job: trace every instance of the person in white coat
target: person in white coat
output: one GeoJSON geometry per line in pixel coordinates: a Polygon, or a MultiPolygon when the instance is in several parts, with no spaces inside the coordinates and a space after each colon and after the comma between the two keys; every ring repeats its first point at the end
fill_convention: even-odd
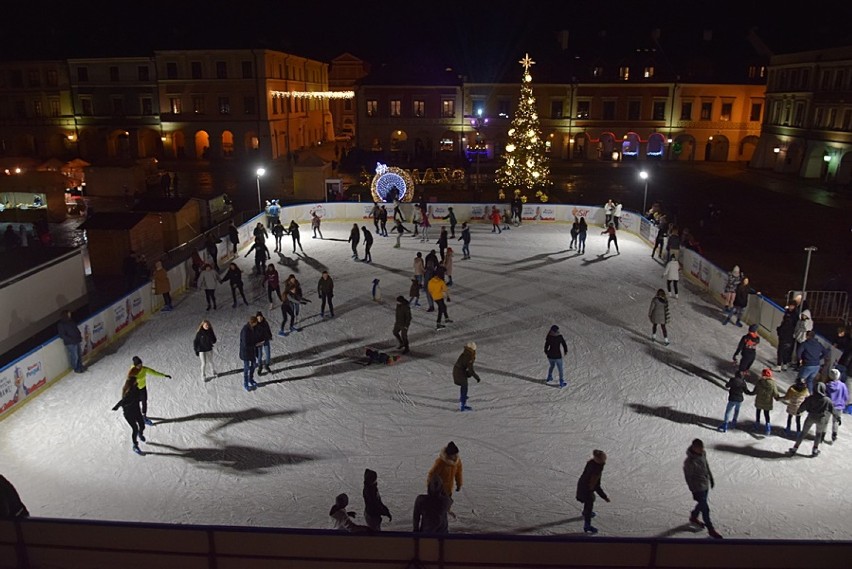
{"type": "Polygon", "coordinates": [[[616,229],[619,229],[622,216],[623,204],[619,202],[615,202],[612,215],[614,224],[616,229]]]}
{"type": "Polygon", "coordinates": [[[674,290],[674,297],[678,299],[678,285],[680,270],[681,270],[679,262],[674,255],[670,255],[669,260],[665,266],[663,273],[663,277],[667,280],[667,290],[670,296],[672,294],[672,290],[674,290]]]}
{"type": "Polygon", "coordinates": [[[212,266],[208,263],[206,263],[203,268],[198,280],[198,287],[204,290],[207,303],[207,311],[211,310],[211,303],[213,309],[216,310],[217,308],[215,292],[218,282],[218,276],[214,271],[212,266]]]}

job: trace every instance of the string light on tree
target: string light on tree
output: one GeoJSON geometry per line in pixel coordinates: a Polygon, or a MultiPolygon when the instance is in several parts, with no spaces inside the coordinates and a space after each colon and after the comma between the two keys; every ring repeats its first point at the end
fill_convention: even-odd
{"type": "Polygon", "coordinates": [[[501,164],[496,173],[496,180],[499,190],[504,193],[512,192],[516,195],[523,193],[534,194],[545,203],[548,199],[547,192],[551,185],[548,158],[545,152],[545,142],[542,137],[538,114],[535,108],[535,98],[531,88],[532,76],[529,68],[536,63],[526,54],[519,62],[524,67],[518,106],[507,134],[509,138],[505,147],[505,151],[501,157],[501,164]]]}

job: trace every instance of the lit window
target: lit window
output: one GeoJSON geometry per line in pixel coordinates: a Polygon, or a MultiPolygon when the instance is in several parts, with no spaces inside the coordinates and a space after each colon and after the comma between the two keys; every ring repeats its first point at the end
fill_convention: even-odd
{"type": "Polygon", "coordinates": [[[425,117],[425,100],[415,100],[413,104],[413,111],[415,117],[425,117]]]}
{"type": "Polygon", "coordinates": [[[170,109],[171,114],[181,114],[182,110],[182,106],[180,97],[169,97],[170,109]]]}
{"type": "Polygon", "coordinates": [[[204,96],[197,95],[192,97],[193,109],[193,114],[205,114],[205,105],[204,96]]]}
{"type": "Polygon", "coordinates": [[[625,81],[629,79],[629,67],[625,66],[621,66],[623,67],[619,67],[619,79],[620,79],[625,81]]]}
{"type": "Polygon", "coordinates": [[[401,100],[397,99],[390,100],[390,116],[395,117],[399,117],[401,114],[401,100]]]}
{"type": "Polygon", "coordinates": [[[367,100],[366,103],[366,112],[367,116],[373,117],[377,116],[378,112],[378,104],[377,100],[367,100]]]}
{"type": "Polygon", "coordinates": [[[603,67],[599,66],[595,66],[592,71],[592,76],[596,78],[600,78],[604,76],[604,71],[603,67]]]}
{"type": "Polygon", "coordinates": [[[219,113],[225,115],[230,114],[231,110],[230,105],[230,101],[229,97],[218,97],[218,105],[219,113]]]}
{"type": "Polygon", "coordinates": [[[720,121],[730,121],[732,113],[732,103],[723,103],[721,106],[720,121]]]}
{"type": "Polygon", "coordinates": [[[577,105],[577,109],[576,118],[579,119],[588,119],[590,116],[590,101],[578,101],[577,105]]]}
{"type": "Polygon", "coordinates": [[[643,74],[644,78],[652,78],[654,75],[654,71],[655,71],[653,66],[645,66],[644,69],[643,74]]]}
{"type": "Polygon", "coordinates": [[[442,99],[442,117],[446,117],[451,118],[455,116],[454,105],[455,101],[452,99],[442,99]]]}

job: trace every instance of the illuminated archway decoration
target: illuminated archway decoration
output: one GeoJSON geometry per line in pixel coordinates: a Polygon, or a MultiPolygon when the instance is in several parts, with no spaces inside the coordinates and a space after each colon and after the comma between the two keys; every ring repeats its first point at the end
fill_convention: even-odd
{"type": "Polygon", "coordinates": [[[399,201],[404,202],[411,202],[414,192],[414,182],[410,175],[405,171],[396,167],[390,167],[377,162],[376,171],[371,184],[371,189],[372,197],[374,202],[388,202],[387,195],[395,185],[399,192],[399,201]]]}

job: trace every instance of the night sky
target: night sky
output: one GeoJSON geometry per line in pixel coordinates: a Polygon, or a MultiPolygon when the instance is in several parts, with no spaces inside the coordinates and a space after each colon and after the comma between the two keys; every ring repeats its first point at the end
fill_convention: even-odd
{"type": "Polygon", "coordinates": [[[654,27],[671,34],[687,25],[698,31],[706,27],[728,31],[755,26],[773,50],[780,52],[852,44],[852,1],[828,0],[815,4],[816,12],[805,16],[786,4],[755,1],[723,2],[612,1],[608,2],[545,1],[437,2],[375,1],[319,2],[279,0],[177,0],[170,2],[137,3],[96,0],[90,2],[25,0],[6,3],[0,22],[0,57],[5,60],[133,55],[150,55],[154,49],[267,47],[326,61],[347,51],[374,64],[414,58],[437,66],[461,69],[485,62],[515,62],[520,54],[555,48],[557,30],[568,29],[574,42],[593,42],[599,30],[606,29],[608,42],[632,42],[634,37],[645,38],[654,27]]]}

